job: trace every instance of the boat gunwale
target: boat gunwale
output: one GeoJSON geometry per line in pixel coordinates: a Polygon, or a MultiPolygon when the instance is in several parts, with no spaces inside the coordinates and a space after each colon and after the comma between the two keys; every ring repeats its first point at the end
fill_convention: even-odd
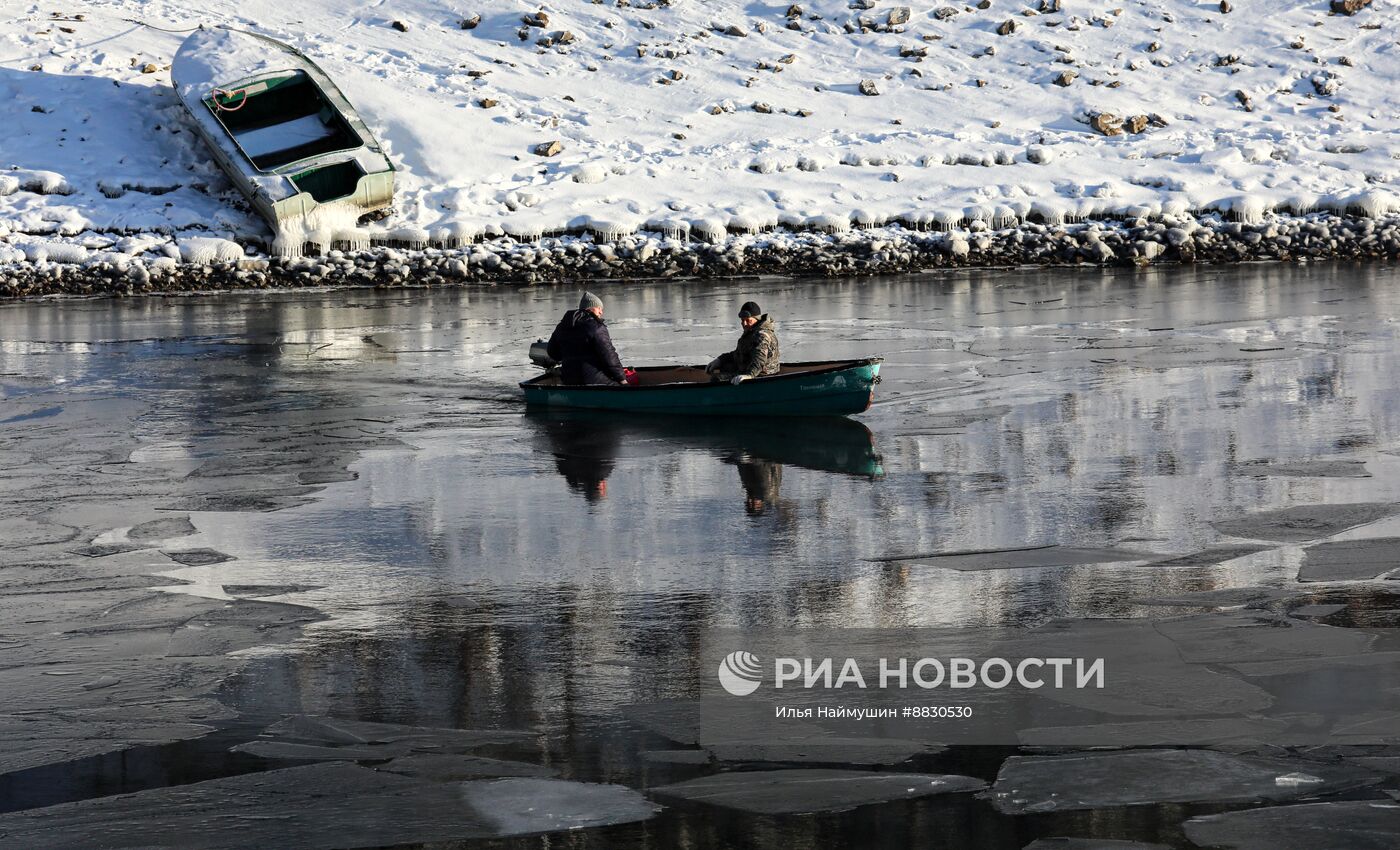
{"type": "Polygon", "coordinates": [[[314,75],[304,68],[293,68],[282,71],[269,72],[226,84],[217,84],[210,94],[202,97],[200,101],[223,129],[225,134],[235,148],[259,174],[291,177],[294,172],[305,171],[317,166],[321,167],[354,159],[353,153],[362,149],[374,151],[364,139],[352,120],[341,111],[327,94],[314,75]],[[248,86],[286,75],[294,76],[300,74],[313,86],[323,102],[345,121],[359,144],[315,154],[265,169],[258,166],[255,158],[248,153],[238,138],[223,121],[215,108],[213,91],[248,86]],[[328,160],[322,164],[317,160],[328,160]]]}
{"type": "MultiPolygon", "coordinates": [[[[519,383],[520,388],[528,390],[554,390],[615,391],[709,389],[724,387],[725,383],[699,382],[674,382],[645,386],[632,386],[617,384],[568,385],[546,385],[539,382],[551,375],[547,373],[519,383]]],[[[741,385],[787,381],[808,377],[824,375],[882,363],[884,358],[871,357],[854,360],[838,361],[801,361],[784,365],[796,367],[825,363],[837,364],[825,368],[788,374],[781,374],[753,377],[741,385]]],[[[645,366],[636,368],[636,372],[674,370],[677,366],[645,366]]]]}
{"type": "MultiPolygon", "coordinates": [[[[313,60],[299,49],[264,34],[228,26],[216,25],[207,29],[203,25],[198,29],[210,32],[220,29],[258,40],[276,52],[288,58],[291,66],[276,70],[262,70],[230,82],[218,82],[208,78],[202,83],[216,89],[227,89],[255,84],[284,75],[301,73],[315,87],[325,103],[338,113],[360,140],[360,145],[313,155],[266,170],[259,168],[220,119],[211,104],[212,92],[198,96],[198,102],[211,116],[215,125],[222,131],[218,139],[226,140],[231,150],[246,160],[256,174],[289,178],[293,173],[353,159],[356,151],[365,150],[382,160],[385,168],[364,174],[396,173],[396,169],[371,129],[364,122],[354,105],[328,74],[313,60]]],[[[196,81],[176,79],[176,73],[172,67],[172,82],[179,100],[193,119],[193,107],[180,91],[187,84],[194,85],[196,81]]],[[[219,147],[219,143],[206,133],[201,133],[211,145],[219,147]]],[[[203,125],[195,118],[197,129],[203,125]]]]}

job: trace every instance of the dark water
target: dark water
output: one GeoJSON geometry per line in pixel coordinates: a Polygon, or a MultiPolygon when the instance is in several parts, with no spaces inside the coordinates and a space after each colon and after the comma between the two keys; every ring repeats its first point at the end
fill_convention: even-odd
{"type": "MultiPolygon", "coordinates": [[[[893,555],[1054,545],[1133,549],[1149,559],[1192,552],[1225,539],[1210,522],[1292,504],[1400,502],[1400,400],[1395,316],[1400,274],[1375,266],[1253,267],[1126,272],[1036,271],[864,280],[601,285],[613,336],[626,363],[703,362],[732,343],[737,305],[753,298],[777,319],[785,360],[885,357],[874,408],[854,420],[801,422],[651,421],[526,413],[514,384],[533,375],[523,353],[578,295],[562,289],[343,292],[15,304],[0,308],[1,424],[56,417],[58,410],[9,408],[40,389],[86,400],[141,399],[138,459],[208,470],[212,460],[252,482],[291,470],[324,490],[283,511],[196,514],[200,544],[236,555],[237,561],[172,571],[194,593],[222,595],[224,585],[293,584],[311,589],[275,598],[314,606],[332,615],[288,651],[262,652],[222,693],[249,725],[287,713],[315,713],[428,726],[534,728],[541,743],[500,754],[555,766],[564,777],[646,788],[710,772],[714,768],[649,762],[642,753],[676,746],[625,718],[623,705],[696,695],[705,676],[696,652],[701,632],[724,627],[1032,627],[1056,618],[1160,617],[1136,599],[1223,588],[1295,585],[1302,547],[1284,544],[1218,565],[1149,571],[1117,563],[958,572],[893,555]],[[349,448],[317,447],[278,457],[251,437],[266,422],[333,423],[349,448]],[[1263,463],[1364,460],[1369,477],[1259,475],[1263,463]]],[[[1179,823],[1227,805],[1159,805],[1011,817],[968,794],[812,816],[764,817],[680,804],[641,824],[471,846],[530,847],[1021,847],[1040,835],[1128,838],[1188,847],[1179,823]]],[[[59,790],[26,798],[48,802],[160,785],[107,761],[33,777],[59,790]]],[[[219,757],[227,740],[147,751],[174,782],[260,768],[260,760],[219,757]],[[217,769],[180,769],[205,758],[217,769]]],[[[953,749],[900,767],[993,778],[1011,746],[953,749]]],[[[1395,534],[1386,519],[1363,535],[1395,534]]]]}

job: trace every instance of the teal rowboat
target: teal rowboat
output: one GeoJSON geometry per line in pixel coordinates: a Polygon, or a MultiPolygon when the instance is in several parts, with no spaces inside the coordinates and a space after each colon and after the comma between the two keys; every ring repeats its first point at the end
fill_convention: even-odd
{"type": "Polygon", "coordinates": [[[527,404],[533,406],[673,414],[727,416],[840,416],[867,411],[872,401],[874,384],[878,383],[881,357],[858,360],[794,363],[783,364],[779,374],[752,379],[737,386],[712,382],[702,366],[638,367],[636,386],[565,386],[555,370],[521,384],[527,404]]]}

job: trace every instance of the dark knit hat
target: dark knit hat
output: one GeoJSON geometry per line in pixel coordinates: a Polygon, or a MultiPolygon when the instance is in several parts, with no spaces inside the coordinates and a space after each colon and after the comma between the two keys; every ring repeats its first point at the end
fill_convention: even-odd
{"type": "Polygon", "coordinates": [[[591,292],[585,291],[582,295],[579,304],[579,310],[586,310],[592,308],[602,308],[603,304],[602,300],[591,292]]]}
{"type": "Polygon", "coordinates": [[[743,304],[738,315],[741,319],[750,317],[757,318],[763,315],[761,308],[754,301],[748,301],[743,304]]]}

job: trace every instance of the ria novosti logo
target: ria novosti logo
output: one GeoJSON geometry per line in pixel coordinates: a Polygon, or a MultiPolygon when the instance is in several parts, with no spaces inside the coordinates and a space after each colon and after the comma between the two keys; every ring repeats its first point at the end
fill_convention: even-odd
{"type": "MultiPolygon", "coordinates": [[[[872,669],[871,659],[865,659],[865,667],[855,658],[795,658],[775,657],[772,687],[776,689],[911,689],[964,689],[980,687],[999,689],[1014,685],[1025,690],[1105,688],[1106,660],[1069,657],[1022,658],[1015,661],[998,657],[983,659],[957,657],[945,659],[930,658],[881,658],[875,659],[878,669],[872,669]]],[[[748,696],[758,690],[764,678],[759,657],[747,651],[730,652],[719,664],[717,673],[720,684],[732,696],[748,696]]]]}
{"type": "Polygon", "coordinates": [[[718,678],[723,688],[730,694],[736,696],[746,696],[751,694],[760,686],[762,678],[761,663],[756,655],[743,650],[732,652],[721,661],[718,668],[718,678]]]}

